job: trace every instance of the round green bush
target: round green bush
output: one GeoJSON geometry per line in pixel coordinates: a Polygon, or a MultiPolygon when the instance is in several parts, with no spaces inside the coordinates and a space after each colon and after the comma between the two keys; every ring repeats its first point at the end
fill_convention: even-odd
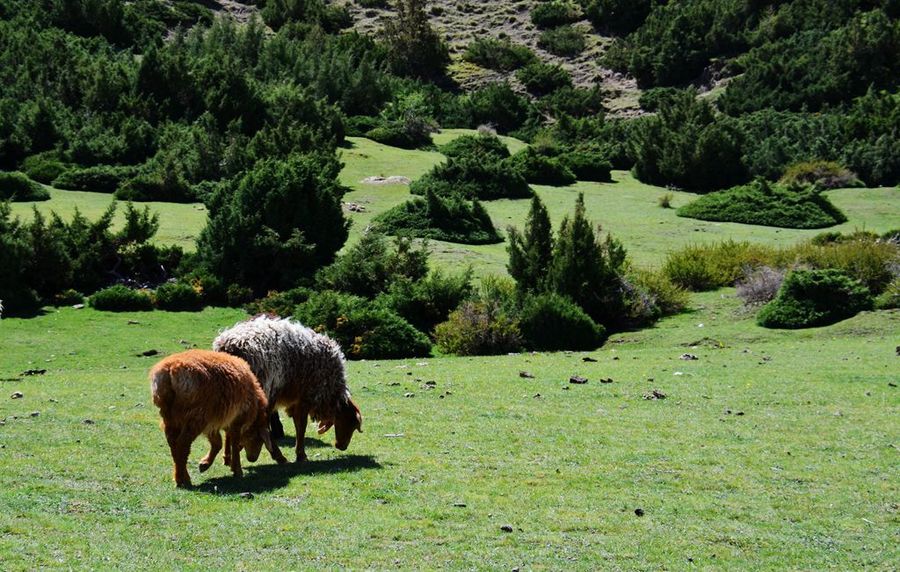
{"type": "Polygon", "coordinates": [[[536,152],[528,147],[514,155],[509,162],[518,169],[528,183],[555,186],[565,186],[573,184],[576,180],[575,174],[559,160],[536,152]]]}
{"type": "Polygon", "coordinates": [[[106,193],[113,193],[128,179],[135,176],[139,170],[133,166],[120,166],[98,165],[93,167],[70,169],[60,174],[53,182],[53,186],[62,189],[106,193]]]}
{"type": "Polygon", "coordinates": [[[123,285],[115,285],[94,293],[90,298],[89,303],[91,307],[100,310],[119,312],[130,311],[149,311],[153,310],[153,301],[150,295],[144,291],[131,289],[123,285]]]}
{"type": "Polygon", "coordinates": [[[538,62],[528,65],[519,70],[516,74],[517,79],[521,82],[530,93],[537,96],[541,96],[552,93],[558,89],[572,86],[572,81],[567,71],[560,66],[538,62]]]}
{"type": "Polygon", "coordinates": [[[494,135],[480,134],[476,135],[467,135],[459,137],[448,143],[440,147],[439,151],[448,157],[456,158],[463,157],[484,157],[492,161],[501,160],[509,157],[510,153],[508,148],[504,142],[498,137],[494,135]]]}
{"type": "Polygon", "coordinates": [[[605,329],[596,323],[576,304],[567,298],[553,293],[529,296],[524,303],[519,317],[521,329],[527,349],[547,351],[572,350],[593,350],[600,346],[605,338],[605,329]]]}
{"type": "Polygon", "coordinates": [[[47,190],[37,183],[28,178],[24,173],[15,171],[13,172],[0,172],[0,200],[11,200],[20,202],[49,200],[50,196],[47,190]]]}
{"type": "Polygon", "coordinates": [[[68,289],[53,296],[53,304],[56,306],[71,306],[84,303],[84,295],[73,289],[68,289]]]}
{"type": "Polygon", "coordinates": [[[568,1],[556,0],[551,0],[553,1],[540,3],[532,9],[531,14],[532,23],[539,28],[549,28],[571,23],[581,19],[582,12],[579,6],[568,1]]]}
{"type": "Polygon", "coordinates": [[[468,45],[463,55],[463,59],[467,61],[489,69],[500,71],[512,71],[537,60],[536,55],[526,46],[515,44],[507,39],[501,40],[490,38],[481,38],[475,40],[468,45]]]}
{"type": "Polygon", "coordinates": [[[846,216],[823,195],[814,188],[797,185],[782,186],[758,178],[751,183],[712,193],[702,197],[678,209],[677,216],[711,221],[728,222],[777,227],[807,229],[828,227],[847,221],[846,216]]]}
{"type": "Polygon", "coordinates": [[[469,201],[457,195],[442,196],[429,189],[424,199],[418,197],[385,211],[374,220],[378,230],[391,235],[430,239],[465,244],[491,244],[503,242],[487,212],[478,200],[469,201]]]}
{"type": "Polygon", "coordinates": [[[22,164],[22,170],[32,180],[49,185],[64,172],[72,166],[60,160],[58,152],[50,151],[30,156],[25,159],[22,164]]]}
{"type": "Polygon", "coordinates": [[[560,26],[555,28],[543,31],[539,37],[538,42],[539,47],[555,55],[563,57],[572,57],[581,53],[586,47],[586,42],[584,33],[580,30],[571,26],[560,26]]]}
{"type": "Polygon", "coordinates": [[[443,352],[459,355],[497,355],[517,351],[522,347],[522,336],[518,320],[507,312],[498,304],[488,301],[470,301],[464,303],[450,314],[447,320],[435,327],[435,340],[443,352]]]}
{"type": "Polygon", "coordinates": [[[159,309],[171,311],[198,311],[202,309],[203,305],[202,294],[189,284],[182,282],[169,282],[158,287],[155,293],[156,301],[156,305],[159,309]]]}
{"type": "Polygon", "coordinates": [[[873,307],[873,300],[869,290],[843,272],[832,269],[823,270],[797,270],[787,275],[775,299],[761,309],[757,317],[757,323],[762,327],[793,329],[824,326],[852,317],[859,312],[873,307]]]}

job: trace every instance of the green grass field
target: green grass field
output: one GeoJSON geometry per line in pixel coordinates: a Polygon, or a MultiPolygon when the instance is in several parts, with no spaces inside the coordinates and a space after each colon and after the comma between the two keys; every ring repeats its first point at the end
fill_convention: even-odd
{"type": "Polygon", "coordinates": [[[740,307],[731,289],[694,296],[694,310],[644,331],[617,335],[592,354],[524,354],[487,358],[452,358],[350,363],[350,384],[364,415],[363,431],[343,454],[330,446],[334,435],[307,438],[308,464],[276,466],[265,453],[236,480],[220,462],[202,477],[195,468],[207,445],[195,442],[190,465],[196,489],[176,490],[171,480],[171,460],[149,394],[146,372],[157,358],[136,357],[149,348],[166,354],[194,344],[207,348],[217,331],[243,317],[238,310],[208,309],[199,314],[162,312],[118,314],[64,308],[31,320],[0,320],[0,421],[0,553],[5,571],[50,568],[117,569],[279,569],[336,568],[597,570],[602,569],[895,569],[898,562],[899,404],[896,346],[900,343],[900,312],[865,313],[829,328],[787,332],[760,329],[740,307]],[[641,396],[656,388],[668,398],[646,401],[641,396]],[[586,386],[567,383],[576,373],[590,379],[586,386]],[[21,376],[28,369],[47,369],[45,375],[21,376]],[[696,362],[678,359],[685,352],[696,354],[696,362]]]}

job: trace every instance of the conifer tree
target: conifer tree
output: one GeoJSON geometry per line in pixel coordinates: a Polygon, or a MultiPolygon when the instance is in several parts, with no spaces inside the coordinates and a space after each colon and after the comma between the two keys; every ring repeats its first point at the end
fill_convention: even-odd
{"type": "Polygon", "coordinates": [[[547,210],[536,193],[532,199],[531,207],[526,222],[524,236],[514,227],[508,228],[509,238],[508,250],[509,256],[508,270],[511,276],[516,280],[517,288],[520,293],[531,292],[538,292],[544,289],[545,280],[551,264],[553,243],[552,238],[552,228],[547,210]]]}
{"type": "Polygon", "coordinates": [[[388,58],[394,72],[400,75],[422,79],[434,79],[442,77],[450,60],[447,45],[430,24],[426,8],[427,0],[396,0],[396,16],[384,22],[382,36],[388,47],[388,58]]]}
{"type": "Polygon", "coordinates": [[[597,237],[586,216],[583,194],[579,194],[573,219],[567,216],[563,221],[553,248],[552,262],[547,277],[547,289],[570,298],[581,306],[591,318],[607,327],[620,323],[624,316],[624,304],[620,276],[626,257],[626,252],[622,244],[608,235],[604,241],[597,237]]]}

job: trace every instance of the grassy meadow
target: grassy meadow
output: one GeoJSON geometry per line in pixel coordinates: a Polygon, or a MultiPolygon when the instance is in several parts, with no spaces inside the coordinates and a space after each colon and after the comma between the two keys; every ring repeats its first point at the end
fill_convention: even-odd
{"type": "MultiPolygon", "coordinates": [[[[196,441],[189,462],[195,489],[177,491],[171,479],[172,462],[149,392],[146,372],[160,356],[190,347],[208,347],[218,331],[245,317],[241,310],[209,308],[200,313],[105,313],[90,309],[50,308],[34,319],[0,319],[0,566],[4,570],[56,569],[389,569],[655,570],[710,569],[745,570],[897,569],[900,472],[899,311],[867,312],[832,326],[794,332],[759,328],[730,289],[692,295],[691,310],[641,331],[618,334],[591,353],[529,353],[483,358],[452,357],[349,363],[350,384],[365,420],[346,453],[333,449],[333,434],[307,437],[308,463],[276,466],[265,453],[236,480],[220,461],[203,476],[195,469],[207,442],[196,441]],[[588,378],[585,386],[568,383],[573,374],[588,378]],[[665,399],[644,399],[656,389],[665,399]]],[[[577,192],[584,192],[590,217],[623,241],[637,265],[658,266],[667,251],[685,244],[731,239],[786,245],[819,233],[683,219],[656,204],[664,189],[645,185],[617,170],[611,184],[581,183],[566,188],[536,187],[556,224],[573,209],[577,192]]],[[[418,177],[443,158],[438,152],[398,150],[353,137],[343,153],[342,182],[352,189],[343,200],[364,205],[366,212],[352,214],[351,242],[357,239],[373,216],[409,197],[407,186],[372,186],[359,182],[370,175],[418,177]]],[[[846,189],[827,193],[850,221],[834,230],[866,229],[881,232],[899,226],[896,189],[846,189]]],[[[434,242],[434,262],[455,269],[471,264],[479,275],[505,272],[505,245],[477,247],[434,242]]],[[[158,240],[190,249],[206,218],[199,205],[150,204],[162,217],[158,240]]],[[[93,219],[109,204],[109,195],[54,190],[37,208],[69,216],[75,207],[93,219]]],[[[497,227],[524,224],[528,200],[485,203],[497,227]]],[[[676,208],[696,195],[673,192],[676,208]]],[[[463,132],[452,130],[435,137],[440,144],[463,132]]],[[[32,205],[18,203],[14,211],[27,217],[32,205]]],[[[290,437],[280,447],[292,458],[290,437]]]]}
{"type": "Polygon", "coordinates": [[[486,358],[448,358],[350,363],[350,383],[364,414],[363,430],[343,454],[331,446],[333,436],[307,437],[308,464],[276,466],[265,453],[236,480],[221,462],[201,477],[195,468],[207,445],[196,441],[190,464],[196,489],[176,490],[171,480],[171,462],[145,375],[157,358],[137,355],[152,348],[164,354],[190,346],[207,347],[218,330],[242,318],[240,310],[208,309],[199,314],[162,312],[114,314],[64,308],[31,320],[5,319],[0,323],[3,357],[0,361],[0,507],[0,552],[5,570],[68,567],[108,569],[444,568],[519,569],[893,569],[897,563],[899,398],[895,348],[900,342],[900,312],[866,313],[831,327],[795,332],[770,331],[756,327],[729,290],[694,296],[694,310],[644,331],[617,335],[595,353],[524,354],[486,358]],[[641,397],[656,388],[667,398],[647,401],[641,397]],[[569,384],[571,374],[588,377],[587,385],[569,384]],[[47,369],[44,375],[22,376],[29,369],[47,369]]]}

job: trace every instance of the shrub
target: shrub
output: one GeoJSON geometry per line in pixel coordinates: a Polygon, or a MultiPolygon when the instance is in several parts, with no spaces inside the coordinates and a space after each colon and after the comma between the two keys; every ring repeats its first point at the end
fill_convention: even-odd
{"type": "Polygon", "coordinates": [[[324,332],[338,341],[348,358],[353,359],[389,359],[426,356],[430,353],[431,344],[427,337],[394,312],[362,298],[330,291],[323,291],[312,294],[308,300],[295,309],[295,318],[317,331],[324,332]]]}
{"type": "Polygon", "coordinates": [[[658,203],[661,208],[669,209],[673,208],[672,205],[672,201],[675,196],[671,193],[666,193],[658,197],[658,203]]]}
{"type": "Polygon", "coordinates": [[[580,30],[571,26],[559,26],[559,27],[543,31],[538,38],[538,46],[547,51],[555,55],[565,57],[571,57],[580,54],[586,47],[586,42],[584,33],[580,30]]]}
{"type": "Polygon", "coordinates": [[[376,128],[381,124],[380,118],[371,116],[349,116],[344,121],[344,127],[346,136],[365,137],[367,133],[376,128]]]}
{"type": "Polygon", "coordinates": [[[423,196],[430,190],[439,196],[457,195],[470,199],[489,200],[503,198],[522,198],[531,196],[532,191],[522,174],[506,161],[491,161],[489,157],[481,156],[450,157],[447,162],[438,165],[410,185],[410,193],[423,196]]]}
{"type": "Polygon", "coordinates": [[[443,352],[459,355],[496,355],[517,351],[521,348],[522,338],[518,321],[498,304],[490,301],[469,301],[464,303],[450,314],[447,321],[437,325],[435,329],[435,340],[443,352]]]}
{"type": "Polygon", "coordinates": [[[626,35],[639,27],[650,12],[653,4],[653,0],[581,0],[587,18],[599,29],[619,35],[626,35]]]}
{"type": "Polygon", "coordinates": [[[158,287],[155,293],[156,305],[159,309],[171,311],[198,311],[202,309],[203,305],[202,295],[189,284],[182,282],[168,282],[158,287]]]}
{"type": "Polygon", "coordinates": [[[527,183],[556,186],[564,186],[572,184],[576,181],[575,174],[556,158],[540,154],[529,147],[515,154],[509,162],[524,176],[527,183]]]}
{"type": "Polygon", "coordinates": [[[744,270],[744,275],[736,284],[737,295],[748,306],[754,306],[767,303],[774,299],[783,283],[786,271],[768,266],[762,266],[754,269],[748,268],[744,270]]]}
{"type": "Polygon", "coordinates": [[[559,65],[546,64],[541,62],[535,62],[524,67],[517,72],[516,76],[529,92],[535,95],[540,96],[549,94],[559,89],[572,86],[572,81],[568,73],[559,65]]]}
{"type": "Polygon", "coordinates": [[[271,314],[285,318],[292,316],[296,307],[301,304],[307,301],[314,291],[308,288],[300,287],[283,292],[270,292],[264,297],[251,302],[245,306],[245,310],[251,315],[264,314],[271,314]]]}
{"type": "Polygon", "coordinates": [[[121,166],[100,165],[91,167],[72,169],[64,172],[53,181],[53,186],[62,189],[106,193],[113,193],[128,179],[135,176],[138,171],[137,167],[131,166],[121,166]]]}
{"type": "Polygon", "coordinates": [[[611,174],[612,167],[604,152],[587,149],[574,149],[574,150],[562,153],[558,157],[559,163],[571,171],[577,179],[582,181],[603,182],[608,182],[612,181],[611,174]]]}
{"type": "Polygon", "coordinates": [[[900,244],[879,240],[862,238],[823,245],[815,245],[811,243],[802,243],[786,250],[783,257],[800,264],[805,264],[818,269],[838,269],[862,283],[874,294],[880,293],[894,279],[896,266],[900,263],[900,244]]]}
{"type": "Polygon", "coordinates": [[[788,228],[821,228],[835,225],[847,221],[846,216],[831,203],[827,198],[812,187],[794,185],[785,187],[758,179],[748,184],[709,194],[679,208],[677,212],[679,216],[705,220],[731,222],[788,228]]]}
{"type": "Polygon", "coordinates": [[[407,149],[414,149],[429,145],[432,143],[430,135],[430,130],[407,130],[402,124],[393,124],[376,127],[365,133],[365,137],[382,144],[407,149]]]}
{"type": "MultiPolygon", "coordinates": [[[[223,307],[228,305],[228,292],[224,284],[219,278],[201,270],[194,270],[186,275],[182,276],[182,280],[188,283],[195,290],[200,293],[204,305],[208,306],[223,307]]],[[[189,268],[194,264],[192,262],[182,263],[189,268]]]]}
{"type": "Polygon", "coordinates": [[[507,133],[519,128],[527,121],[532,108],[530,101],[525,97],[515,92],[507,82],[494,82],[459,98],[458,103],[459,122],[470,127],[482,124],[492,124],[500,133],[507,133]]]}
{"type": "Polygon", "coordinates": [[[0,172],[0,200],[11,200],[23,202],[28,201],[39,201],[48,200],[50,196],[47,190],[43,188],[37,183],[31,180],[24,174],[20,172],[0,172]]]}
{"type": "Polygon", "coordinates": [[[330,265],[320,270],[316,276],[316,283],[319,288],[347,293],[370,298],[386,290],[393,281],[402,278],[417,280],[427,275],[428,248],[427,244],[415,249],[413,242],[406,238],[397,238],[394,242],[394,248],[389,250],[387,237],[378,231],[368,231],[362,235],[361,239],[330,265]]]}
{"type": "Polygon", "coordinates": [[[574,22],[582,18],[581,10],[579,6],[570,2],[562,0],[550,0],[552,1],[540,3],[532,9],[531,14],[532,23],[539,28],[551,28],[574,22]]]}
{"type": "Polygon", "coordinates": [[[116,285],[100,290],[92,295],[89,300],[90,306],[98,310],[112,311],[116,312],[131,311],[148,311],[153,310],[153,300],[148,292],[140,290],[134,290],[122,285],[116,285]]]}
{"type": "Polygon", "coordinates": [[[440,147],[439,151],[448,157],[456,158],[463,157],[484,157],[488,160],[493,161],[501,160],[509,157],[510,153],[508,148],[504,142],[496,135],[484,134],[466,135],[459,137],[440,147]]]}
{"type": "Polygon", "coordinates": [[[195,202],[197,199],[190,184],[175,170],[166,170],[160,171],[152,170],[150,171],[143,171],[119,185],[114,194],[115,198],[121,200],[141,202],[156,201],[187,203],[195,202]]]}
{"type": "Polygon", "coordinates": [[[448,48],[441,36],[432,27],[425,9],[426,2],[422,0],[398,0],[395,4],[396,14],[385,22],[382,32],[382,38],[387,46],[388,61],[394,73],[408,77],[423,79],[442,77],[450,60],[448,48]]]}
{"type": "Polygon", "coordinates": [[[873,300],[869,290],[839,270],[797,270],[787,275],[775,299],[761,309],[757,317],[758,325],[769,328],[785,328],[793,329],[828,325],[853,316],[859,312],[873,307],[873,300]]]}
{"type": "Polygon", "coordinates": [[[792,185],[803,184],[814,185],[821,189],[832,189],[850,187],[860,187],[865,185],[851,171],[835,162],[825,161],[808,161],[794,164],[788,167],[779,181],[782,185],[792,185]]]}
{"type": "Polygon", "coordinates": [[[73,289],[68,289],[56,294],[53,298],[53,304],[56,306],[71,306],[84,303],[85,299],[84,295],[73,289]]]}
{"type": "Polygon", "coordinates": [[[630,327],[641,327],[662,317],[676,314],[682,312],[688,305],[690,297],[687,291],[673,282],[661,271],[647,271],[632,269],[622,279],[622,286],[625,303],[626,324],[630,327]]]}
{"type": "Polygon", "coordinates": [[[670,280],[681,287],[694,291],[710,290],[732,284],[743,275],[745,268],[755,268],[759,266],[776,264],[778,253],[771,248],[746,242],[736,242],[730,240],[708,245],[690,245],[668,254],[662,270],[670,280]]]}
{"type": "Polygon", "coordinates": [[[31,179],[44,184],[49,185],[64,172],[72,166],[66,163],[61,160],[58,153],[54,151],[49,151],[27,157],[22,164],[22,171],[31,179]]]}
{"type": "Polygon", "coordinates": [[[875,308],[880,310],[900,308],[900,278],[894,278],[887,286],[883,292],[875,299],[874,306],[875,308]]]}
{"type": "Polygon", "coordinates": [[[222,279],[225,283],[247,287],[259,295],[274,289],[290,289],[309,277],[319,268],[331,262],[346,240],[349,224],[342,211],[340,201],[343,191],[337,181],[340,165],[334,155],[294,154],[286,160],[264,159],[238,178],[219,188],[208,201],[209,219],[197,241],[197,259],[199,268],[222,279]]]}
{"type": "Polygon", "coordinates": [[[439,240],[465,244],[489,244],[502,242],[487,212],[478,200],[469,201],[457,195],[441,196],[436,194],[433,189],[428,189],[425,198],[415,198],[390,209],[377,217],[374,221],[380,231],[391,235],[439,240]]]}
{"type": "Polygon", "coordinates": [[[603,103],[605,94],[601,86],[595,86],[589,89],[573,87],[562,87],[543,97],[539,101],[539,107],[548,115],[558,118],[565,115],[575,118],[595,117],[602,114],[605,110],[603,103]]]}
{"type": "Polygon", "coordinates": [[[524,232],[520,233],[515,227],[508,227],[509,241],[507,246],[508,258],[507,270],[516,283],[517,291],[521,294],[529,292],[539,292],[545,289],[547,277],[552,260],[553,241],[551,224],[547,209],[536,193],[532,198],[531,205],[526,220],[524,232]]]}
{"type": "Polygon", "coordinates": [[[378,298],[377,302],[394,311],[423,333],[431,333],[436,325],[446,320],[451,312],[472,294],[472,274],[471,269],[456,275],[445,275],[438,269],[423,279],[416,281],[405,278],[393,281],[387,292],[378,298]]]}
{"type": "Polygon", "coordinates": [[[605,331],[603,327],[595,323],[579,306],[567,298],[553,293],[548,293],[526,297],[519,317],[521,330],[526,348],[534,350],[548,351],[569,350],[593,350],[601,345],[605,337],[605,331]]]}
{"type": "Polygon", "coordinates": [[[535,54],[526,46],[515,44],[507,39],[479,38],[470,43],[463,54],[463,59],[489,69],[500,71],[512,71],[537,60],[535,54]]]}

